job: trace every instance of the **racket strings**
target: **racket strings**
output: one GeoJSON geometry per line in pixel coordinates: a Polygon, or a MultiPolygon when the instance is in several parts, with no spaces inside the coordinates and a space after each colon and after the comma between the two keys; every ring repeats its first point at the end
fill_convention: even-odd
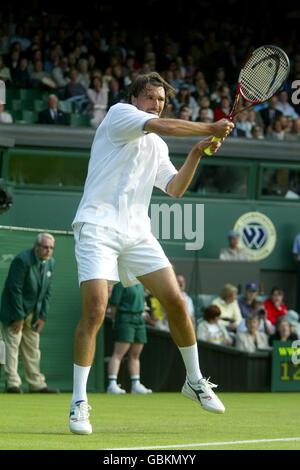
{"type": "Polygon", "coordinates": [[[242,69],[240,76],[241,89],[242,93],[247,100],[253,102],[258,102],[265,101],[272,97],[280,87],[285,80],[289,72],[289,62],[284,52],[278,48],[273,46],[263,46],[255,51],[242,69]]]}

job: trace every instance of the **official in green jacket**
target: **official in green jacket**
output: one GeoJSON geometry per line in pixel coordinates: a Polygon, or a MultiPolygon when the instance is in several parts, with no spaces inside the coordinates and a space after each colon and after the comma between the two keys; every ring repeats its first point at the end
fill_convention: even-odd
{"type": "Polygon", "coordinates": [[[46,233],[41,233],[37,237],[33,248],[22,252],[15,257],[11,264],[2,294],[0,314],[0,320],[3,324],[6,358],[5,368],[6,384],[6,392],[11,393],[23,393],[21,386],[21,379],[18,373],[18,358],[20,349],[24,374],[31,392],[54,393],[59,392],[48,387],[44,376],[40,371],[40,351],[39,347],[40,333],[43,327],[49,308],[49,304],[53,271],[55,262],[52,257],[55,241],[53,235],[46,233]]]}

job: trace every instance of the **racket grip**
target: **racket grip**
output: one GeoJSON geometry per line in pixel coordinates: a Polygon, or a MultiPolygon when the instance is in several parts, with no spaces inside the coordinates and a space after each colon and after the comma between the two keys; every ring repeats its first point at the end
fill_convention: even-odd
{"type": "MultiPolygon", "coordinates": [[[[209,146],[205,148],[204,151],[205,154],[211,156],[212,154],[211,149],[210,151],[210,146],[209,146]]],[[[222,140],[221,138],[213,137],[211,141],[212,142],[216,141],[220,141],[222,140]]]]}

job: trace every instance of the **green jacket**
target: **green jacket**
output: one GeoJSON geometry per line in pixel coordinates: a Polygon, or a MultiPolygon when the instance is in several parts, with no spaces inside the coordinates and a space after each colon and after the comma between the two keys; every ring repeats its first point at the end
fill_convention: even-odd
{"type": "Polygon", "coordinates": [[[0,320],[7,325],[14,321],[24,319],[34,311],[33,323],[39,318],[45,319],[48,313],[52,276],[55,262],[52,257],[44,263],[44,273],[41,281],[40,270],[40,262],[34,248],[22,252],[15,257],[11,264],[2,294],[0,314],[0,320]]]}

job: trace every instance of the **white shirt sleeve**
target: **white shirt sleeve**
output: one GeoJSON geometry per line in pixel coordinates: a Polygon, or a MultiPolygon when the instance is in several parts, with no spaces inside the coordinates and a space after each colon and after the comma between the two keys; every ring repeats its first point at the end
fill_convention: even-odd
{"type": "Polygon", "coordinates": [[[160,189],[165,192],[169,182],[178,172],[177,170],[170,160],[168,150],[167,144],[163,141],[161,141],[161,146],[162,146],[160,154],[160,160],[158,169],[155,181],[154,186],[160,189]]]}
{"type": "Polygon", "coordinates": [[[107,127],[107,136],[112,143],[116,145],[123,145],[130,141],[141,137],[145,135],[144,126],[148,120],[158,118],[158,116],[150,113],[147,113],[138,109],[131,104],[119,103],[111,107],[109,114],[109,121],[107,127]]]}

